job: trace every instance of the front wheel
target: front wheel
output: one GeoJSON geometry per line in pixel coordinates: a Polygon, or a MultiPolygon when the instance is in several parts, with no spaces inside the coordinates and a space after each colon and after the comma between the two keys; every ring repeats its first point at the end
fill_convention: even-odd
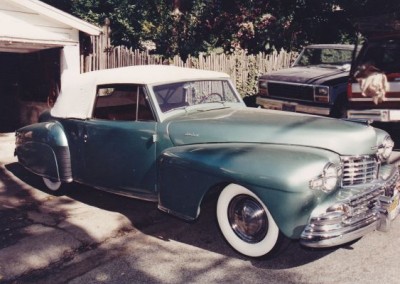
{"type": "Polygon", "coordinates": [[[227,241],[234,249],[243,254],[250,257],[261,257],[266,255],[273,250],[277,244],[280,233],[279,229],[268,209],[265,205],[254,193],[239,185],[235,184],[231,184],[223,189],[218,199],[217,206],[217,220],[222,233],[227,241]]]}

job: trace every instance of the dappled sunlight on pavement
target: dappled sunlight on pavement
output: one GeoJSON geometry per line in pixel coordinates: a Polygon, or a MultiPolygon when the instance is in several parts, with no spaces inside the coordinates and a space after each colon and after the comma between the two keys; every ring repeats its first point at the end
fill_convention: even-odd
{"type": "Polygon", "coordinates": [[[0,134],[0,261],[0,281],[12,280],[34,271],[44,269],[50,265],[65,261],[67,259],[72,258],[77,251],[83,250],[87,247],[99,244],[110,238],[117,236],[124,231],[133,230],[129,219],[119,213],[106,211],[77,201],[67,196],[54,196],[45,192],[40,179],[25,170],[17,164],[13,156],[14,144],[14,136],[10,134],[0,134]]]}

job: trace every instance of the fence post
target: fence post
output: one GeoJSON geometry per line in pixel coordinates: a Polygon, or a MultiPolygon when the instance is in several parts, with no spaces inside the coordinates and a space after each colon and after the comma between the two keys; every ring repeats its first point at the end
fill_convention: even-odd
{"type": "Polygon", "coordinates": [[[102,36],[101,34],[100,51],[99,57],[100,61],[100,69],[105,69],[109,68],[109,52],[111,47],[110,40],[110,35],[111,31],[110,26],[110,21],[107,17],[104,22],[104,26],[102,27],[103,31],[102,36]]]}

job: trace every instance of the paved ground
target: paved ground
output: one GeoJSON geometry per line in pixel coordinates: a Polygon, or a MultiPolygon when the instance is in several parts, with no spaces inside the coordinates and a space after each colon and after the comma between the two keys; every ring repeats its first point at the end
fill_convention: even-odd
{"type": "Polygon", "coordinates": [[[293,241],[280,256],[267,260],[257,260],[247,259],[237,254],[223,241],[215,223],[212,203],[196,223],[187,223],[159,212],[154,204],[103,193],[78,184],[71,184],[65,196],[55,196],[46,192],[40,179],[29,173],[19,166],[13,157],[14,135],[0,134],[0,283],[217,283],[378,283],[399,283],[399,261],[400,217],[395,220],[389,233],[375,232],[355,242],[338,248],[315,250],[303,248],[293,241]]]}
{"type": "Polygon", "coordinates": [[[44,192],[40,180],[20,167],[13,156],[13,149],[14,139],[13,135],[0,134],[0,213],[0,280],[9,280],[16,279],[33,271],[37,271],[66,260],[73,258],[75,253],[89,250],[94,246],[122,234],[126,231],[134,230],[129,220],[123,215],[115,212],[111,212],[74,200],[67,196],[54,196],[44,192]]]}

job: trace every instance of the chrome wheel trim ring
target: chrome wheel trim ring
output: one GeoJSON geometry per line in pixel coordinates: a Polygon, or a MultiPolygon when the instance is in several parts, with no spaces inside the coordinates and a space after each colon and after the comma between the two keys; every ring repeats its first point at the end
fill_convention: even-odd
{"type": "Polygon", "coordinates": [[[239,238],[244,241],[248,243],[257,243],[264,239],[268,231],[268,218],[266,213],[262,205],[254,198],[250,196],[241,194],[237,196],[232,199],[228,207],[228,218],[232,229],[239,238]]]}
{"type": "Polygon", "coordinates": [[[47,178],[43,177],[43,181],[48,189],[52,191],[56,191],[60,189],[61,185],[61,181],[53,181],[47,178]]]}

